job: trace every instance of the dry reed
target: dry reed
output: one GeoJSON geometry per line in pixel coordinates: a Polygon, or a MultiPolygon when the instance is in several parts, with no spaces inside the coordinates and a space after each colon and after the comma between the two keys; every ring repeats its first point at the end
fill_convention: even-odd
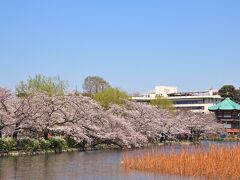
{"type": "Polygon", "coordinates": [[[142,154],[138,154],[135,156],[130,156],[127,152],[124,156],[123,161],[123,165],[126,170],[130,169],[149,172],[159,173],[167,175],[192,176],[190,177],[203,177],[209,179],[240,179],[240,146],[235,145],[230,147],[218,146],[217,145],[206,148],[200,147],[194,150],[183,149],[179,152],[172,150],[169,152],[165,151],[161,152],[153,150],[150,152],[145,152],[142,154]]]}

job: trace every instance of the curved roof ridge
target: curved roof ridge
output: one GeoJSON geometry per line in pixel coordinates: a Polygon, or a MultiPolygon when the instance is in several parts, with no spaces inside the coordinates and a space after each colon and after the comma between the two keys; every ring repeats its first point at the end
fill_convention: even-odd
{"type": "Polygon", "coordinates": [[[229,98],[225,98],[224,100],[217,104],[210,107],[209,106],[209,111],[222,110],[240,110],[240,105],[229,98]]]}

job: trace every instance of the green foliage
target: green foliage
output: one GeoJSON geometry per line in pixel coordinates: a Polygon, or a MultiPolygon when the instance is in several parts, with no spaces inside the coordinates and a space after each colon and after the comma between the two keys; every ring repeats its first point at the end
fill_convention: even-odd
{"type": "Polygon", "coordinates": [[[150,101],[150,104],[153,106],[155,106],[162,109],[166,109],[172,111],[175,109],[172,101],[168,99],[161,97],[156,97],[156,99],[150,101]]]}
{"type": "Polygon", "coordinates": [[[56,151],[54,152],[62,152],[62,150],[67,148],[67,144],[66,140],[62,137],[61,137],[55,136],[57,137],[53,137],[49,139],[50,145],[51,143],[50,148],[54,150],[56,151]]]}
{"type": "Polygon", "coordinates": [[[218,91],[220,92],[218,92],[220,96],[224,98],[228,97],[237,102],[240,102],[240,90],[235,88],[233,85],[225,85],[218,91]]]}
{"type": "Polygon", "coordinates": [[[228,134],[227,138],[233,138],[231,139],[238,137],[236,135],[232,134],[228,134]]]}
{"type": "Polygon", "coordinates": [[[46,93],[51,96],[54,95],[64,95],[64,93],[66,89],[68,86],[67,82],[66,82],[62,80],[58,77],[47,77],[39,74],[34,77],[35,78],[29,77],[29,79],[25,82],[21,81],[18,86],[17,85],[16,92],[17,96],[21,97],[25,97],[26,96],[33,91],[36,91],[46,93]]]}
{"type": "Polygon", "coordinates": [[[0,138],[0,153],[6,153],[17,150],[19,151],[30,152],[35,152],[44,150],[45,151],[49,150],[53,150],[56,152],[62,152],[63,149],[70,148],[81,148],[83,147],[82,143],[79,143],[72,138],[71,137],[67,137],[65,140],[63,137],[55,136],[57,137],[53,137],[48,140],[42,139],[36,140],[38,139],[33,139],[29,138],[23,139],[14,140],[13,138],[0,138]]]}
{"type": "Polygon", "coordinates": [[[83,96],[92,98],[94,96],[92,94],[88,93],[82,93],[81,95],[83,96]]]}
{"type": "Polygon", "coordinates": [[[26,139],[21,139],[17,141],[17,148],[18,150],[22,150],[28,152],[35,152],[39,150],[40,150],[41,146],[40,148],[40,144],[39,141],[35,139],[28,138],[26,139]]]}
{"type": "Polygon", "coordinates": [[[44,151],[50,150],[51,146],[51,144],[49,140],[41,139],[40,138],[39,143],[41,150],[46,150],[44,151]]]}
{"type": "Polygon", "coordinates": [[[0,141],[0,152],[3,153],[8,153],[8,152],[16,150],[16,143],[12,138],[8,137],[6,138],[1,138],[0,141]]]}
{"type": "Polygon", "coordinates": [[[101,92],[100,92],[94,95],[93,98],[97,101],[106,109],[108,109],[111,104],[114,104],[121,105],[125,103],[125,101],[130,99],[128,95],[124,92],[116,88],[109,88],[101,92]]]}
{"type": "Polygon", "coordinates": [[[68,147],[71,148],[81,148],[82,147],[81,143],[78,142],[71,137],[66,137],[65,139],[68,147]]]}

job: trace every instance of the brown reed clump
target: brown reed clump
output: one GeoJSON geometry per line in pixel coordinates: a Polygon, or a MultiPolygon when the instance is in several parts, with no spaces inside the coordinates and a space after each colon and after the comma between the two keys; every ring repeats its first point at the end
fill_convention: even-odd
{"type": "Polygon", "coordinates": [[[219,146],[212,146],[208,149],[201,147],[191,151],[184,149],[179,152],[174,151],[166,152],[159,152],[152,150],[151,152],[147,152],[134,156],[130,156],[127,152],[124,156],[123,161],[123,165],[126,170],[132,169],[135,170],[151,172],[164,174],[169,175],[189,176],[194,177],[203,177],[209,179],[240,179],[240,146],[234,146],[229,147],[219,146]]]}

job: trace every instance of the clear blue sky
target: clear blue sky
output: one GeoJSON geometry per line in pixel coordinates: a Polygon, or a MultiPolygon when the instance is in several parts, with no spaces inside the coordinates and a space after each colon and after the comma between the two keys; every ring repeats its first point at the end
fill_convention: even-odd
{"type": "Polygon", "coordinates": [[[156,85],[169,85],[176,86],[181,90],[204,90],[211,87],[218,88],[225,84],[231,84],[240,87],[240,0],[234,0],[155,0],[94,0],[64,0],[0,0],[0,86],[14,88],[20,80],[26,80],[28,76],[33,76],[38,73],[53,76],[59,75],[63,79],[69,81],[70,88],[74,89],[76,84],[80,90],[84,79],[87,75],[99,75],[106,79],[114,86],[119,87],[130,92],[143,92],[151,89],[156,85]]]}

